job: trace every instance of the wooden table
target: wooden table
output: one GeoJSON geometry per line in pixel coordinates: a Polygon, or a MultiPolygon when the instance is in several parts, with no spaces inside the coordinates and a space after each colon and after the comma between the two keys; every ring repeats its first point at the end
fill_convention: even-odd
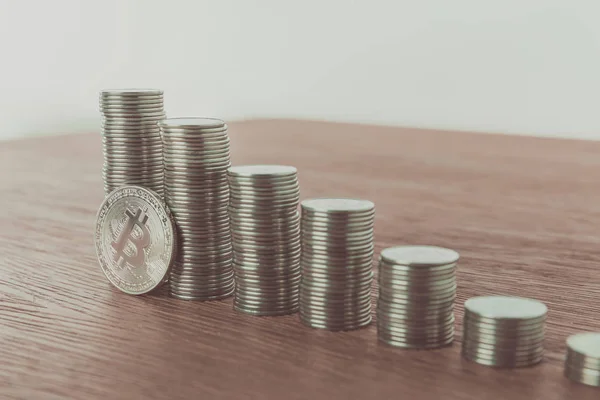
{"type": "Polygon", "coordinates": [[[600,399],[600,390],[575,384],[561,376],[566,336],[582,330],[600,330],[600,142],[590,142],[296,121],[265,120],[230,124],[233,163],[286,163],[299,167],[303,198],[322,196],[349,196],[373,200],[377,207],[376,230],[377,253],[383,247],[401,244],[432,244],[454,248],[460,252],[456,342],[453,347],[434,351],[404,351],[377,343],[375,327],[338,334],[302,326],[297,317],[259,318],[234,313],[231,301],[202,303],[173,300],[163,295],[132,297],[113,290],[102,274],[96,260],[92,235],[97,209],[103,198],[101,178],[101,143],[99,134],[32,139],[0,143],[0,200],[3,211],[0,226],[0,398],[37,399],[347,399],[600,399]],[[481,294],[508,294],[539,298],[549,306],[546,361],[532,369],[495,370],[463,360],[459,357],[463,300],[481,294]]]}

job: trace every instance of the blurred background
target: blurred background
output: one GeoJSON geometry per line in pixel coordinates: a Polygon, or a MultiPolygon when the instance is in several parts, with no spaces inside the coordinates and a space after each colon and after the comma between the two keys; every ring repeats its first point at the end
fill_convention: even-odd
{"type": "Polygon", "coordinates": [[[154,87],[164,89],[166,111],[170,116],[193,115],[217,116],[227,120],[284,117],[493,132],[600,139],[600,119],[596,108],[600,94],[600,0],[363,0],[306,0],[294,2],[281,0],[0,0],[0,89],[0,139],[37,135],[99,131],[98,91],[105,88],[154,87]]]}

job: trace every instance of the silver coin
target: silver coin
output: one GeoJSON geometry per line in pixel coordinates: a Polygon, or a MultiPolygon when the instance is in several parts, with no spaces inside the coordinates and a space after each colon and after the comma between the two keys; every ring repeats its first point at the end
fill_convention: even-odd
{"type": "Polygon", "coordinates": [[[463,345],[460,352],[470,358],[474,358],[487,359],[491,361],[496,361],[500,363],[507,363],[518,360],[527,360],[536,359],[544,354],[544,350],[543,346],[534,347],[527,351],[518,352],[514,350],[497,350],[472,346],[467,346],[463,345]]]}
{"type": "Polygon", "coordinates": [[[257,283],[264,282],[280,281],[284,282],[291,279],[297,280],[296,279],[301,276],[299,267],[291,262],[279,263],[248,264],[235,257],[233,259],[233,267],[237,274],[245,279],[244,282],[251,282],[256,281],[257,283]]]}
{"type": "Polygon", "coordinates": [[[301,322],[307,326],[319,329],[326,329],[332,331],[346,331],[358,329],[366,327],[373,321],[370,315],[366,315],[359,318],[341,318],[334,320],[324,319],[313,316],[308,316],[303,313],[302,307],[299,308],[301,322]]]}
{"type": "MultiPolygon", "coordinates": [[[[344,324],[355,325],[358,320],[369,324],[372,320],[371,309],[368,305],[341,308],[337,307],[333,308],[329,308],[317,305],[309,308],[303,306],[303,302],[300,301],[299,313],[302,320],[306,321],[325,322],[335,325],[342,325],[344,324]]],[[[346,327],[345,329],[350,329],[350,327],[346,327]]]]}
{"type": "Polygon", "coordinates": [[[565,377],[573,381],[590,386],[596,387],[600,387],[600,374],[593,370],[573,368],[565,368],[564,373],[565,377]]]}
{"type": "Polygon", "coordinates": [[[584,333],[580,333],[569,336],[566,343],[567,345],[567,352],[565,362],[565,368],[570,367],[580,369],[584,368],[594,370],[600,370],[600,333],[596,332],[586,332],[584,333]]]}
{"type": "Polygon", "coordinates": [[[528,344],[543,342],[545,336],[543,331],[536,332],[531,334],[523,335],[493,334],[478,332],[467,328],[464,332],[463,339],[465,341],[484,343],[501,347],[505,347],[525,345],[530,345],[528,344]]]}
{"type": "Polygon", "coordinates": [[[163,113],[143,114],[132,114],[114,115],[109,117],[104,117],[103,123],[105,127],[112,125],[131,125],[136,124],[143,125],[147,124],[153,126],[159,121],[165,118],[167,116],[163,113]]]}
{"type": "Polygon", "coordinates": [[[585,333],[579,333],[568,337],[567,342],[568,349],[574,352],[587,358],[598,360],[600,361],[600,333],[594,332],[587,332],[585,333]]]}
{"type": "Polygon", "coordinates": [[[531,367],[536,365],[540,363],[543,359],[543,355],[528,357],[530,358],[516,359],[507,359],[509,360],[501,359],[491,359],[475,355],[467,354],[462,354],[465,359],[479,363],[477,364],[498,368],[518,368],[531,367]]]}
{"type": "Polygon", "coordinates": [[[163,96],[164,92],[160,89],[138,88],[128,88],[124,89],[105,89],[100,92],[100,96],[104,98],[105,97],[115,96],[118,97],[129,97],[152,96],[163,96]]]}
{"type": "Polygon", "coordinates": [[[176,118],[169,118],[161,122],[161,126],[165,128],[217,128],[225,126],[225,122],[221,120],[216,118],[196,117],[178,117],[176,118]]]}
{"type": "Polygon", "coordinates": [[[118,115],[122,113],[129,114],[148,114],[153,115],[159,113],[164,114],[164,109],[162,104],[133,104],[121,103],[119,104],[101,104],[99,109],[101,114],[106,118],[111,118],[114,114],[118,115]]]}
{"type": "Polygon", "coordinates": [[[133,98],[109,96],[110,97],[99,98],[99,104],[100,110],[105,108],[122,107],[163,107],[164,103],[164,97],[141,97],[133,98]]]}
{"type": "Polygon", "coordinates": [[[270,316],[272,317],[288,315],[297,312],[297,307],[292,307],[288,309],[282,310],[250,310],[243,307],[236,303],[234,303],[234,310],[240,312],[252,315],[265,317],[270,316]]]}
{"type": "Polygon", "coordinates": [[[228,126],[226,125],[212,127],[188,126],[172,126],[168,125],[173,121],[169,121],[160,124],[162,130],[164,134],[165,139],[168,140],[176,138],[191,144],[196,143],[200,143],[204,140],[222,136],[226,132],[228,131],[228,126]]]}
{"type": "Polygon", "coordinates": [[[446,337],[440,338],[434,338],[427,340],[415,340],[407,341],[401,338],[400,339],[389,336],[382,334],[378,336],[378,340],[388,345],[401,348],[408,349],[415,349],[426,350],[442,348],[448,346],[452,344],[454,340],[454,335],[450,335],[446,337]]]}
{"type": "Polygon", "coordinates": [[[545,317],[547,313],[547,307],[539,301],[525,298],[502,296],[482,296],[469,299],[464,303],[465,310],[481,318],[485,318],[496,321],[501,320],[533,320],[545,317]]]}
{"type": "Polygon", "coordinates": [[[115,108],[112,109],[108,108],[101,108],[101,113],[105,119],[116,119],[141,118],[139,117],[148,118],[154,118],[161,119],[165,118],[165,113],[162,107],[158,107],[156,108],[143,110],[139,109],[115,108]]]}
{"type": "Polygon", "coordinates": [[[225,299],[229,297],[233,294],[233,287],[227,292],[225,292],[210,296],[204,295],[184,294],[180,294],[176,292],[170,292],[170,296],[176,299],[182,300],[195,301],[193,300],[200,301],[216,301],[225,299]]]}
{"type": "Polygon", "coordinates": [[[217,144],[227,142],[228,144],[230,140],[227,133],[227,127],[225,126],[214,129],[192,129],[185,127],[173,129],[165,126],[165,119],[158,124],[161,129],[163,140],[166,146],[170,148],[186,151],[197,146],[202,147],[208,144],[217,144]]]}
{"type": "Polygon", "coordinates": [[[454,335],[454,325],[450,323],[449,324],[436,326],[433,325],[429,327],[421,329],[407,329],[401,326],[389,325],[378,319],[377,322],[377,329],[382,332],[380,336],[384,336],[388,338],[393,338],[397,340],[402,340],[407,342],[412,341],[412,342],[436,340],[437,341],[446,339],[454,335]]]}
{"type": "Polygon", "coordinates": [[[463,320],[463,330],[477,334],[507,338],[507,339],[512,338],[526,337],[543,335],[545,331],[545,324],[533,324],[525,327],[512,325],[513,326],[497,326],[479,323],[477,322],[472,322],[465,318],[463,320]]]}
{"type": "Polygon", "coordinates": [[[258,197],[283,196],[294,194],[299,194],[300,192],[299,184],[297,179],[286,181],[288,182],[256,181],[242,182],[228,175],[229,186],[234,193],[258,197]]]}
{"type": "Polygon", "coordinates": [[[371,312],[371,298],[367,295],[362,295],[356,298],[346,297],[337,300],[331,299],[324,299],[320,294],[314,295],[306,294],[311,293],[301,289],[300,290],[300,301],[301,307],[306,314],[311,314],[334,318],[338,314],[358,314],[362,312],[371,312]]]}
{"type": "Polygon", "coordinates": [[[293,166],[273,165],[246,165],[242,166],[237,166],[233,167],[228,171],[230,176],[239,177],[249,177],[251,178],[260,177],[287,176],[291,176],[295,177],[297,173],[297,169],[293,166]]]}
{"type": "Polygon", "coordinates": [[[346,199],[339,198],[337,199],[325,198],[323,199],[312,199],[303,201],[302,206],[303,210],[310,212],[330,214],[343,213],[353,213],[370,212],[374,209],[374,205],[372,202],[364,200],[346,199]]]}
{"type": "Polygon", "coordinates": [[[109,136],[131,136],[136,134],[145,133],[153,136],[157,136],[157,131],[160,132],[158,125],[158,119],[155,118],[146,120],[142,119],[109,119],[105,118],[101,123],[101,131],[104,137],[109,136]]]}
{"type": "Polygon", "coordinates": [[[267,290],[271,291],[283,290],[283,292],[288,293],[288,286],[293,286],[296,293],[298,292],[298,284],[301,278],[299,271],[295,274],[290,273],[286,276],[271,275],[259,273],[249,274],[238,266],[234,265],[233,269],[237,277],[242,279],[238,283],[240,289],[247,289],[260,288],[260,290],[267,290]]]}
{"type": "Polygon", "coordinates": [[[221,300],[233,296],[234,285],[227,286],[209,290],[188,290],[172,287],[170,287],[170,295],[176,298],[186,300],[208,301],[221,300]]]}
{"type": "Polygon", "coordinates": [[[261,232],[271,230],[291,231],[299,229],[298,218],[293,213],[288,215],[277,215],[270,219],[262,218],[250,218],[242,216],[241,217],[237,216],[229,210],[230,218],[232,226],[234,226],[241,232],[253,233],[254,232],[261,232]]]}
{"type": "Polygon", "coordinates": [[[169,210],[162,202],[159,196],[147,189],[134,186],[124,186],[112,192],[106,197],[99,210],[97,217],[95,236],[95,245],[98,258],[102,270],[110,282],[123,292],[136,295],[149,292],[162,285],[171,267],[175,248],[175,231],[169,210]]]}
{"type": "Polygon", "coordinates": [[[403,265],[415,268],[420,267],[443,266],[456,263],[459,259],[459,255],[456,251],[449,249],[433,246],[398,246],[384,249],[381,253],[381,257],[386,263],[403,265]]]}
{"type": "Polygon", "coordinates": [[[529,354],[499,353],[492,353],[475,350],[467,349],[463,347],[461,350],[461,354],[466,358],[481,364],[492,366],[513,367],[520,367],[534,365],[540,362],[544,356],[544,352],[543,348],[529,354]]]}
{"type": "Polygon", "coordinates": [[[454,315],[454,310],[451,304],[439,309],[430,309],[416,308],[412,309],[408,308],[394,308],[384,305],[385,303],[378,301],[377,306],[377,312],[385,316],[390,320],[399,320],[404,321],[401,323],[407,323],[413,321],[439,321],[451,315],[454,315]]]}
{"type": "Polygon", "coordinates": [[[197,167],[199,168],[208,163],[219,163],[230,162],[230,157],[228,152],[220,151],[209,151],[197,152],[193,155],[188,156],[176,155],[163,151],[163,154],[166,162],[173,166],[173,169],[178,169],[184,167],[197,167]]]}
{"type": "Polygon", "coordinates": [[[476,342],[467,342],[463,341],[463,350],[479,354],[486,354],[495,356],[500,355],[508,357],[508,355],[512,355],[520,357],[524,357],[533,354],[537,354],[543,351],[543,342],[528,345],[500,347],[499,346],[476,342]]]}
{"type": "Polygon", "coordinates": [[[233,275],[218,275],[212,276],[210,275],[198,276],[179,274],[174,270],[170,279],[169,284],[173,290],[177,290],[180,292],[186,291],[187,292],[195,292],[198,294],[202,292],[211,293],[222,291],[229,291],[229,288],[234,285],[234,280],[233,275]]]}

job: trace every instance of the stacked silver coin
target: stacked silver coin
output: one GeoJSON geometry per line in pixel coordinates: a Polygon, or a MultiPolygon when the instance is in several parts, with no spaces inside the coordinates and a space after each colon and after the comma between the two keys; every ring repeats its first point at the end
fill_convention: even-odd
{"type": "Polygon", "coordinates": [[[164,196],[176,222],[178,237],[178,248],[170,275],[170,293],[173,297],[190,300],[215,300],[225,298],[233,293],[234,283],[232,264],[232,247],[228,212],[229,194],[227,171],[230,166],[230,142],[227,132],[227,125],[219,119],[205,118],[169,118],[159,123],[162,135],[164,158],[164,196]]]}
{"type": "Polygon", "coordinates": [[[431,246],[399,246],[384,249],[381,253],[379,263],[379,296],[377,306],[377,323],[379,340],[393,346],[420,349],[438,348],[452,343],[454,336],[454,302],[456,295],[456,280],[455,273],[459,254],[453,250],[431,246]]]}
{"type": "Polygon", "coordinates": [[[547,307],[539,301],[525,298],[501,296],[482,296],[471,298],[465,302],[464,330],[463,334],[462,355],[468,359],[484,365],[508,368],[532,366],[542,361],[544,348],[543,344],[547,307]]]}
{"type": "Polygon", "coordinates": [[[371,321],[371,288],[373,276],[372,265],[374,246],[373,239],[374,217],[375,211],[373,203],[369,201],[346,199],[313,199],[302,201],[301,206],[302,249],[301,262],[302,276],[300,290],[300,316],[303,323],[311,327],[332,330],[350,330],[367,326],[371,321]]]}
{"type": "Polygon", "coordinates": [[[122,185],[136,185],[148,188],[162,196],[163,192],[163,159],[161,138],[157,122],[165,118],[163,103],[163,91],[154,89],[127,89],[123,90],[103,90],[100,94],[100,110],[102,117],[102,127],[104,162],[103,170],[104,188],[106,195],[122,185]]]}
{"type": "Polygon", "coordinates": [[[230,191],[230,212],[236,286],[235,293],[234,308],[239,311],[255,315],[270,316],[289,314],[297,311],[300,276],[300,220],[298,209],[300,192],[296,168],[288,166],[268,165],[230,167],[228,172],[230,191]]]}
{"type": "Polygon", "coordinates": [[[567,354],[565,362],[564,374],[569,379],[586,385],[600,387],[600,333],[594,332],[581,333],[570,336],[567,340],[567,354]]]}

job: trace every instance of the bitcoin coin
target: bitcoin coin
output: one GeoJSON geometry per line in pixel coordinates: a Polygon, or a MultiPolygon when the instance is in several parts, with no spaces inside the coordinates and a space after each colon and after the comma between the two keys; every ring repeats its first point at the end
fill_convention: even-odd
{"type": "Polygon", "coordinates": [[[107,195],[98,212],[95,233],[95,245],[98,259],[102,270],[110,283],[123,292],[134,295],[147,293],[157,288],[166,280],[174,257],[176,240],[174,226],[169,210],[158,195],[150,190],[137,186],[122,186],[107,195]]]}

